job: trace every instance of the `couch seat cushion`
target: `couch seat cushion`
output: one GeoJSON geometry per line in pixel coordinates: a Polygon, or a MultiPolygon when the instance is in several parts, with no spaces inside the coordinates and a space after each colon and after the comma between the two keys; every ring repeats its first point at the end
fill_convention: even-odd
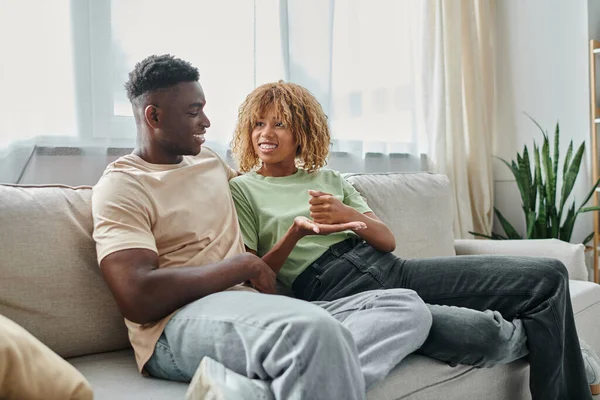
{"type": "Polygon", "coordinates": [[[529,391],[529,367],[526,362],[520,360],[507,365],[500,365],[493,368],[478,368],[462,365],[451,367],[442,362],[414,354],[408,357],[390,372],[386,379],[373,387],[368,393],[368,400],[396,400],[400,399],[421,400],[441,399],[448,400],[481,399],[504,399],[509,400],[530,398],[529,391]]]}
{"type": "Polygon", "coordinates": [[[138,372],[133,350],[118,351],[72,358],[67,360],[85,376],[93,388],[95,400],[129,400],[168,399],[184,399],[188,384],[178,382],[174,382],[143,376],[138,372]]]}
{"type": "MultiPolygon", "coordinates": [[[[399,399],[428,400],[436,398],[443,392],[445,400],[463,400],[467,398],[521,399],[527,398],[528,384],[528,364],[522,361],[489,369],[479,369],[467,366],[451,367],[441,362],[417,355],[411,355],[392,371],[386,379],[371,389],[368,394],[368,400],[395,400],[399,399]],[[504,392],[510,397],[502,397],[504,392]]],[[[137,372],[133,352],[129,350],[73,358],[68,360],[87,378],[94,390],[96,400],[183,399],[187,390],[187,384],[144,377],[137,372]]]]}
{"type": "Polygon", "coordinates": [[[570,288],[573,308],[575,316],[576,325],[579,337],[583,339],[597,351],[600,349],[600,325],[599,321],[600,311],[600,285],[590,282],[584,281],[570,280],[570,288]]]}

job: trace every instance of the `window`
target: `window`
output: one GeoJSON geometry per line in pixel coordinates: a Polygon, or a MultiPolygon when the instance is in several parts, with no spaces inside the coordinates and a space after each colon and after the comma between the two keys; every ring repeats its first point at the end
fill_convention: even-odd
{"type": "Polygon", "coordinates": [[[349,0],[341,2],[336,2],[333,27],[331,101],[331,126],[334,137],[340,140],[363,142],[363,152],[389,153],[416,153],[413,145],[417,142],[414,124],[414,78],[411,63],[414,13],[411,13],[411,1],[384,0],[370,1],[349,0]]]}
{"type": "Polygon", "coordinates": [[[4,56],[0,66],[0,87],[2,91],[0,98],[0,151],[16,145],[27,143],[35,137],[74,137],[77,133],[77,123],[73,74],[72,23],[69,0],[57,0],[50,2],[35,2],[36,12],[31,12],[31,2],[27,1],[4,2],[0,9],[0,36],[2,40],[0,50],[4,56]]]}

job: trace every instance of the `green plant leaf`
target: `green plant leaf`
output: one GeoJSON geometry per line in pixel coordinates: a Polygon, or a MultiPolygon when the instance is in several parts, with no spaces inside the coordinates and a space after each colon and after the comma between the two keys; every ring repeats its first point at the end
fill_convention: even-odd
{"type": "Polygon", "coordinates": [[[556,178],[553,173],[553,163],[552,159],[550,155],[550,148],[548,136],[544,135],[544,139],[542,147],[542,152],[541,156],[542,158],[543,172],[545,173],[546,183],[546,188],[547,206],[554,206],[556,201],[556,178]]]}
{"type": "Polygon", "coordinates": [[[536,223],[536,233],[535,237],[540,239],[547,238],[547,225],[546,206],[545,189],[543,184],[539,184],[538,189],[539,193],[538,210],[538,217],[536,223]]]}
{"type": "Polygon", "coordinates": [[[535,209],[527,212],[526,213],[527,238],[530,239],[534,238],[535,234],[536,220],[536,214],[535,209]]]}
{"type": "Polygon", "coordinates": [[[493,156],[497,159],[503,162],[511,171],[515,177],[516,179],[516,174],[518,174],[518,167],[516,170],[516,165],[513,160],[512,163],[512,165],[507,161],[499,157],[493,156]]]}
{"type": "Polygon", "coordinates": [[[558,121],[557,121],[555,129],[554,144],[554,151],[553,170],[553,174],[558,180],[558,175],[559,153],[559,125],[558,121]]]}
{"type": "Polygon", "coordinates": [[[571,140],[566,154],[565,159],[563,170],[563,181],[566,174],[567,174],[567,170],[570,162],[571,162],[571,159],[573,151],[573,141],[571,140]]]}
{"type": "Polygon", "coordinates": [[[550,232],[548,237],[551,238],[559,238],[560,234],[560,221],[558,220],[558,216],[556,212],[556,208],[555,207],[551,205],[550,211],[549,216],[550,214],[550,232]]]}
{"type": "Polygon", "coordinates": [[[532,204],[531,200],[532,196],[532,181],[531,170],[528,151],[527,146],[524,146],[522,158],[518,154],[518,158],[519,178],[521,181],[521,185],[523,189],[521,195],[524,209],[526,213],[532,210],[535,210],[535,203],[532,204]]]}
{"type": "Polygon", "coordinates": [[[585,199],[582,203],[577,211],[577,213],[584,212],[582,210],[586,203],[587,204],[590,199],[591,198],[598,187],[600,183],[600,179],[598,179],[598,180],[592,188],[588,194],[585,199]]]}
{"type": "Polygon", "coordinates": [[[482,237],[493,240],[507,240],[508,238],[502,235],[498,234],[492,232],[491,235],[487,235],[471,231],[467,231],[474,236],[478,237],[482,237]]]}
{"type": "Polygon", "coordinates": [[[563,178],[563,184],[561,196],[560,206],[560,210],[561,214],[565,204],[574,187],[575,183],[580,167],[585,148],[585,142],[583,142],[578,149],[569,166],[566,173],[563,178]]]}
{"type": "Polygon", "coordinates": [[[533,146],[534,168],[534,175],[532,191],[532,199],[531,199],[533,206],[534,211],[537,203],[538,185],[542,182],[540,166],[539,149],[534,139],[533,146]]]}
{"type": "Polygon", "coordinates": [[[481,237],[493,240],[494,238],[492,236],[479,233],[471,231],[468,231],[468,233],[476,237],[481,237]]]}
{"type": "Polygon", "coordinates": [[[575,208],[575,202],[573,202],[569,209],[564,222],[560,230],[559,236],[556,237],[559,239],[570,243],[570,240],[575,222],[576,217],[575,208]]]}
{"type": "Polygon", "coordinates": [[[600,211],[600,205],[596,206],[593,206],[582,208],[577,212],[579,213],[584,213],[594,211],[600,211]]]}
{"type": "Polygon", "coordinates": [[[532,117],[528,114],[524,112],[524,113],[539,129],[544,136],[547,136],[544,130],[538,122],[532,117]]]}
{"type": "Polygon", "coordinates": [[[592,232],[582,241],[582,245],[583,243],[584,245],[589,242],[589,241],[593,239],[594,235],[594,232],[592,232]]]}
{"type": "Polygon", "coordinates": [[[494,211],[500,222],[505,232],[508,239],[522,239],[522,237],[516,230],[508,221],[497,208],[494,207],[494,211]]]}

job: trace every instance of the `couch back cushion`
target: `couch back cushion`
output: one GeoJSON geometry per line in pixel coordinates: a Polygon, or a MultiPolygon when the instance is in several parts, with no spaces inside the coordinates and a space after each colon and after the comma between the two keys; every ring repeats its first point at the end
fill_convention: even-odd
{"type": "Polygon", "coordinates": [[[94,242],[92,238],[91,191],[90,187],[72,188],[64,186],[40,186],[32,187],[0,185],[0,281],[0,313],[18,323],[60,355],[66,357],[121,349],[129,347],[126,329],[122,317],[97,265],[94,242]]]}
{"type": "Polygon", "coordinates": [[[452,195],[449,180],[445,175],[424,172],[420,173],[346,174],[346,178],[366,199],[373,212],[390,227],[396,237],[397,243],[395,254],[400,257],[407,258],[423,258],[455,255],[453,229],[453,218],[452,195]]]}

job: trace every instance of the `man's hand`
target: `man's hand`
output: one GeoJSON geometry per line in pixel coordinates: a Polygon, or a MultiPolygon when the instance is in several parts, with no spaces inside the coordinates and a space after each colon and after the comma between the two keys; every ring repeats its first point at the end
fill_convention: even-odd
{"type": "Polygon", "coordinates": [[[309,190],[308,192],[311,197],[309,200],[310,208],[310,215],[314,222],[320,224],[342,224],[347,223],[353,220],[353,215],[354,209],[342,203],[341,201],[331,194],[320,191],[309,190]]]}
{"type": "Polygon", "coordinates": [[[327,235],[332,233],[345,231],[348,230],[358,230],[366,228],[366,223],[357,221],[337,224],[326,224],[318,223],[303,216],[299,216],[294,219],[292,229],[300,238],[309,235],[327,235]]]}
{"type": "Polygon", "coordinates": [[[251,253],[244,253],[243,256],[248,258],[248,264],[254,272],[254,277],[249,279],[254,288],[263,293],[270,294],[276,294],[276,274],[261,258],[251,253]]]}

